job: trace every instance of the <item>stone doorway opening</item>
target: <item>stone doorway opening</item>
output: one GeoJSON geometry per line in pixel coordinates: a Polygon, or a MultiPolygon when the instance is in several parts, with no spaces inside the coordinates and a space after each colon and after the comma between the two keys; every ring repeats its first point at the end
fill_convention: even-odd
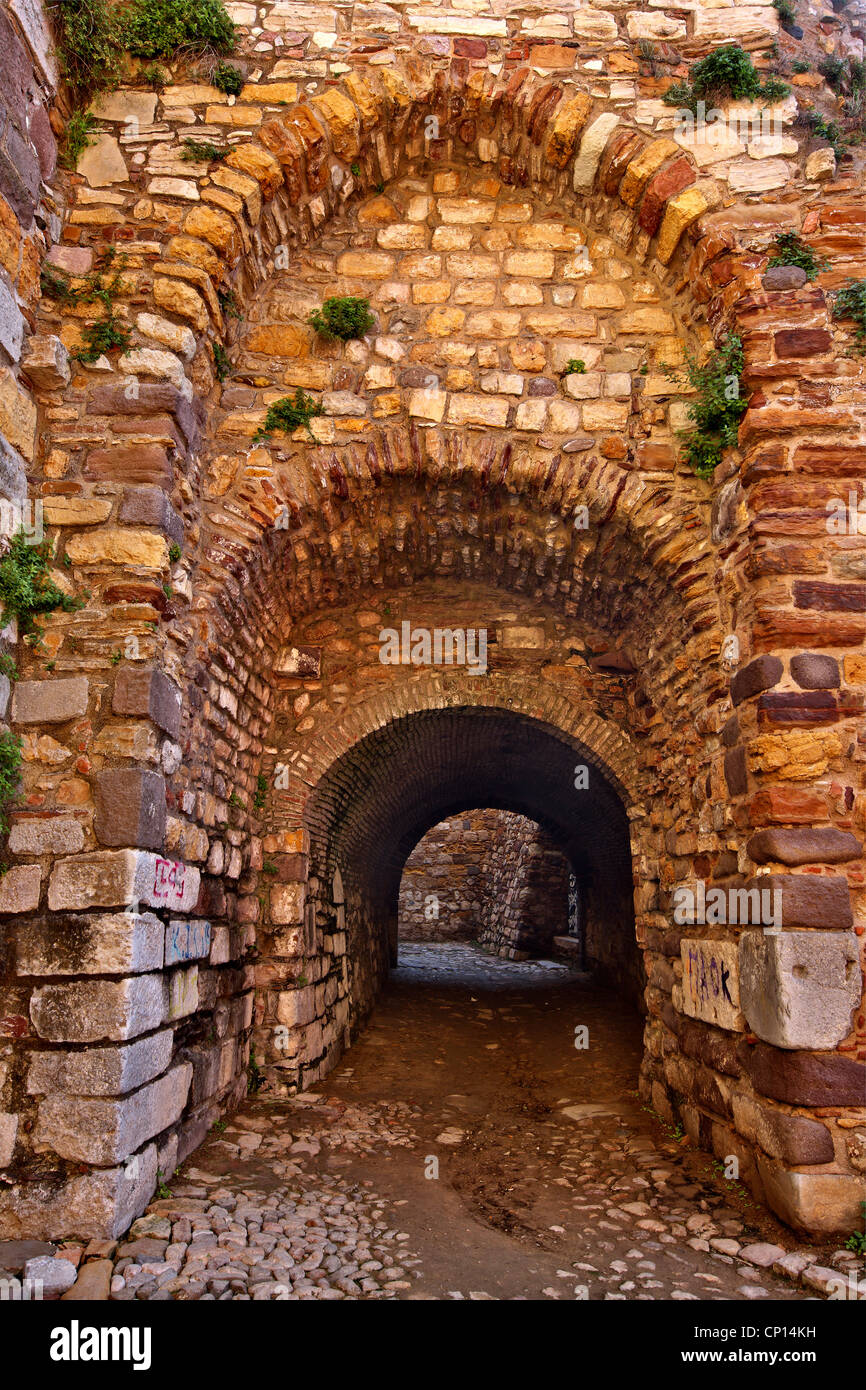
{"type": "Polygon", "coordinates": [[[415,942],[439,943],[450,942],[472,943],[493,954],[514,960],[551,955],[567,935],[569,924],[569,882],[575,878],[569,862],[552,835],[536,822],[513,812],[484,808],[442,821],[426,833],[408,856],[401,881],[398,915],[398,943],[415,942]]]}
{"type": "Polygon", "coordinates": [[[639,1007],[644,985],[642,962],[636,946],[629,824],[623,787],[596,754],[556,727],[507,708],[466,705],[421,711],[383,723],[335,760],[311,793],[303,817],[305,883],[293,890],[294,926],[271,922],[262,933],[256,1049],[277,1092],[306,1088],[326,1076],[365,1023],[397,957],[401,892],[404,880],[404,917],[415,866],[408,861],[432,831],[452,839],[484,833],[491,849],[487,916],[472,928],[494,954],[518,959],[545,953],[555,933],[568,936],[570,875],[580,884],[587,963],[599,979],[639,1007]],[[303,925],[299,924],[298,896],[304,896],[303,925]],[[542,880],[546,897],[543,911],[538,906],[542,880]]]}

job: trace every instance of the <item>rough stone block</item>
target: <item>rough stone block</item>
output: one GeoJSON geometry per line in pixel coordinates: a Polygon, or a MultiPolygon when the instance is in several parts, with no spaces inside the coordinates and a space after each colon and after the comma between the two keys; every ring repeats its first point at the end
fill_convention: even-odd
{"type": "Polygon", "coordinates": [[[11,867],[0,879],[0,914],[24,913],[37,909],[39,902],[42,870],[39,865],[20,865],[11,867]]]}
{"type": "MultiPolygon", "coordinates": [[[[795,829],[773,827],[759,831],[751,836],[747,844],[747,852],[756,863],[778,862],[792,867],[810,863],[842,863],[858,859],[863,854],[863,846],[852,833],[840,831],[834,827],[795,829]]],[[[835,878],[832,882],[846,882],[835,878]]]]}
{"type": "Polygon", "coordinates": [[[46,985],[33,992],[29,1014],[39,1036],[49,1041],[86,1043],[106,1040],[123,1041],[159,1027],[165,1018],[164,982],[159,975],[141,975],[119,981],[92,980],[46,985]]]}
{"type": "Polygon", "coordinates": [[[781,894],[781,925],[787,928],[810,928],[815,927],[849,931],[854,923],[847,881],[842,876],[822,877],[812,874],[793,875],[781,874],[769,874],[747,880],[746,890],[765,890],[775,896],[777,892],[781,894]]]}
{"type": "Polygon", "coordinates": [[[158,527],[170,541],[182,545],[184,537],[183,521],[172,505],[166,492],[159,487],[149,486],[128,489],[121,502],[118,516],[122,523],[158,527]]]}
{"type": "Polygon", "coordinates": [[[736,706],[752,696],[772,687],[782,678],[783,666],[781,660],[775,656],[761,655],[751,662],[732,677],[730,685],[732,702],[736,706]]]}
{"type": "Polygon", "coordinates": [[[97,852],[58,860],[51,872],[48,901],[51,911],[121,906],[139,903],[153,907],[168,907],[180,912],[190,911],[197,900],[200,884],[199,870],[150,852],[128,849],[97,852]]]}
{"type": "Polygon", "coordinates": [[[68,351],[60,339],[56,335],[31,336],[21,363],[22,370],[30,382],[38,389],[47,391],[61,389],[67,385],[71,376],[68,351]]]}
{"type": "Polygon", "coordinates": [[[147,1083],[163,1072],[171,1061],[174,1033],[170,1028],[126,1045],[90,1048],[73,1052],[61,1051],[33,1053],[27,1077],[27,1093],[31,1095],[47,1095],[64,1092],[87,1096],[122,1095],[147,1083]]]}
{"type": "Polygon", "coordinates": [[[14,296],[2,279],[0,279],[0,344],[12,362],[16,362],[20,359],[25,329],[25,321],[14,296]]]}
{"type": "Polygon", "coordinates": [[[17,819],[11,828],[8,845],[9,851],[13,855],[74,854],[83,849],[84,839],[83,827],[75,820],[68,817],[52,817],[48,819],[17,819]]]}
{"type": "Polygon", "coordinates": [[[156,849],[164,843],[166,824],[165,780],[162,775],[149,770],[130,768],[126,769],[105,769],[95,774],[93,782],[95,806],[94,829],[97,840],[102,844],[112,846],[128,846],[156,849]]]}
{"type": "Polygon", "coordinates": [[[175,971],[169,978],[167,988],[167,1018],[172,1021],[195,1012],[199,1005],[199,966],[193,966],[187,969],[175,971]]]}
{"type": "Polygon", "coordinates": [[[65,1095],[47,1097],[40,1103],[34,1135],[35,1141],[69,1160],[106,1165],[124,1160],[149,1139],[176,1123],[185,1105],[194,1069],[187,1061],[175,1067],[165,1075],[124,1097],[115,1099],[99,1099],[65,1095]]]}
{"type": "Polygon", "coordinates": [[[281,884],[277,883],[272,886],[270,893],[270,917],[273,924],[288,925],[303,922],[305,894],[305,885],[301,883],[291,883],[281,884]]]}
{"type": "Polygon", "coordinates": [[[198,959],[209,955],[211,940],[211,923],[203,920],[171,920],[165,931],[165,965],[169,966],[180,962],[198,959]]]}
{"type": "Polygon", "coordinates": [[[19,681],[15,686],[12,704],[12,722],[19,724],[44,723],[64,723],[71,719],[83,716],[87,712],[88,692],[88,680],[84,676],[57,680],[19,681]]]}
{"type": "Polygon", "coordinates": [[[682,982],[682,1007],[688,1015],[730,1030],[742,1031],[743,1027],[739,996],[739,970],[736,944],[732,942],[683,938],[680,944],[683,969],[682,982]]]}
{"type": "Polygon", "coordinates": [[[73,1225],[77,1236],[89,1239],[113,1239],[128,1228],[133,1218],[144,1210],[153,1192],[156,1180],[157,1148],[152,1143],[137,1158],[136,1164],[104,1169],[58,1183],[56,1179],[20,1183],[0,1189],[0,1236],[17,1237],[25,1235],[45,1239],[73,1225]]]}
{"type": "Polygon", "coordinates": [[[16,963],[18,974],[40,976],[93,974],[135,974],[162,969],[164,954],[164,926],[153,914],[116,913],[59,917],[37,920],[22,925],[17,934],[16,963]]]}
{"type": "Polygon", "coordinates": [[[792,1227],[816,1233],[849,1232],[860,1224],[860,1206],[866,1198],[866,1180],[843,1174],[790,1172],[776,1162],[758,1153],[757,1164],[767,1202],[773,1211],[792,1227]]]}
{"type": "Polygon", "coordinates": [[[793,1105],[808,1107],[847,1106],[862,1106],[866,1097],[866,1065],[850,1057],[835,1053],[817,1054],[805,1051],[784,1051],[761,1044],[744,1051],[743,1061],[755,1089],[768,1097],[793,1105]]]}
{"type": "Polygon", "coordinates": [[[802,653],[791,658],[790,667],[792,677],[802,689],[835,689],[840,687],[840,677],[838,661],[833,657],[816,653],[802,653]]]}
{"type": "Polygon", "coordinates": [[[751,930],[741,933],[739,949],[741,1005],[751,1028],[762,1040],[783,1048],[832,1049],[849,1034],[852,1024],[852,1015],[860,1001],[861,987],[858,941],[854,933],[831,931],[780,932],[776,934],[751,930]]]}
{"type": "Polygon", "coordinates": [[[118,670],[111,708],[115,714],[130,715],[149,718],[172,738],[177,738],[180,731],[182,706],[182,692],[165,673],[159,669],[127,665],[118,670]]]}
{"type": "Polygon", "coordinates": [[[831,1134],[825,1125],[805,1117],[789,1115],[782,1111],[765,1106],[747,1096],[734,1095],[733,1110],[735,1124],[740,1133],[760,1146],[767,1154],[794,1166],[833,1163],[834,1149],[831,1134]]]}
{"type": "Polygon", "coordinates": [[[26,1262],[24,1270],[24,1278],[31,1286],[36,1285],[41,1286],[43,1299],[55,1299],[71,1287],[77,1278],[76,1267],[72,1261],[61,1257],[38,1256],[26,1262]]]}

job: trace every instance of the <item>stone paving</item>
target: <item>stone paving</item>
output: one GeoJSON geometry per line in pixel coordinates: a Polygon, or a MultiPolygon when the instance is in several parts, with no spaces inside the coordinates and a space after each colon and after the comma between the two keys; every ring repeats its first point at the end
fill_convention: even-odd
{"type": "Polygon", "coordinates": [[[110,1287],[112,1299],[510,1299],[701,1300],[807,1299],[825,1295],[863,1265],[842,1248],[803,1246],[734,1184],[722,1180],[707,1157],[691,1152],[622,1090],[622,1072],[637,1055],[639,1033],[610,997],[555,961],[512,962],[486,956],[472,946],[403,945],[389,991],[364,1034],[319,1091],[279,1102],[256,1096],[197,1152],[171,1184],[172,1196],[156,1200],[118,1248],[110,1287]],[[552,1043],[573,1016],[580,1016],[599,1040],[594,1061],[552,1043]],[[439,1158],[439,1181],[424,1180],[431,1155],[439,1158]],[[516,1049],[530,1084],[516,1085],[516,1049]]]}

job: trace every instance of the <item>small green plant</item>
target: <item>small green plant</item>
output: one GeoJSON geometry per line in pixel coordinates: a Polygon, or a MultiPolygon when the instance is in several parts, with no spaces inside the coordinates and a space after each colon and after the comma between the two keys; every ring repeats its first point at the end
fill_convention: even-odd
{"type": "Polygon", "coordinates": [[[322,406],[311,397],[305,394],[301,388],[297,388],[294,397],[285,397],[269,405],[263,424],[254,434],[254,443],[266,439],[275,431],[283,431],[289,433],[302,426],[306,427],[311,436],[310,420],[324,413],[322,406]]]}
{"type": "Polygon", "coordinates": [[[9,811],[17,799],[20,783],[20,772],[22,760],[21,748],[23,742],[21,738],[7,731],[0,734],[0,836],[5,836],[10,828],[9,811]]]}
{"type": "Polygon", "coordinates": [[[162,589],[167,599],[171,599],[173,596],[173,589],[170,583],[164,582],[162,585],[162,589]]]}
{"type": "Polygon", "coordinates": [[[848,72],[846,60],[830,56],[818,64],[818,71],[831,89],[837,92],[841,91],[848,72]]]}
{"type": "Polygon", "coordinates": [[[255,794],[253,800],[253,807],[255,811],[260,811],[264,806],[269,786],[267,778],[264,774],[259,774],[257,777],[255,794]]]}
{"type": "Polygon", "coordinates": [[[586,370],[585,362],[581,359],[569,359],[565,366],[560,373],[561,378],[571,374],[585,374],[586,370]]]}
{"type": "Polygon", "coordinates": [[[238,795],[236,791],[232,791],[228,799],[228,803],[230,806],[243,809],[244,804],[238,795]]]}
{"type": "Polygon", "coordinates": [[[781,24],[795,25],[797,20],[797,15],[795,7],[790,0],[772,0],[773,5],[779,13],[781,24]]]}
{"type": "Polygon", "coordinates": [[[262,867],[262,872],[272,876],[278,874],[278,866],[269,860],[264,860],[262,867]]]}
{"type": "Polygon", "coordinates": [[[248,1067],[248,1094],[255,1095],[264,1083],[265,1079],[257,1062],[254,1052],[251,1049],[248,1067]]]}
{"type": "Polygon", "coordinates": [[[78,110],[72,113],[66,125],[59,160],[66,169],[75,170],[83,151],[93,143],[92,137],[96,124],[95,118],[90,111],[78,110]]]}
{"type": "Polygon", "coordinates": [[[131,331],[123,321],[110,311],[93,324],[85,325],[81,331],[85,346],[75,354],[77,360],[85,364],[92,364],[105,354],[113,352],[126,352],[131,344],[131,331]]]}
{"type": "Polygon", "coordinates": [[[172,1197],[172,1193],[165,1181],[165,1176],[159,1168],[157,1170],[157,1179],[156,1194],[159,1200],[167,1200],[172,1197]]]}
{"type": "Polygon", "coordinates": [[[2,653],[0,656],[0,674],[6,677],[11,681],[16,681],[20,678],[15,661],[9,653],[2,653]]]}
{"type": "Polygon", "coordinates": [[[810,282],[831,264],[828,259],[818,257],[813,249],[794,232],[781,232],[776,235],[773,248],[774,253],[768,261],[768,267],[793,265],[799,267],[805,271],[810,282]]]}
{"type": "MultiPolygon", "coordinates": [[[[847,1239],[844,1248],[860,1255],[866,1254],[866,1233],[862,1230],[853,1232],[847,1239]]],[[[864,1220],[864,1226],[866,1226],[866,1200],[860,1204],[864,1220]]]]}
{"type": "Polygon", "coordinates": [[[213,342],[212,345],[215,372],[218,380],[222,382],[231,374],[231,363],[225,348],[219,342],[213,342]]]}
{"type": "Polygon", "coordinates": [[[228,289],[226,290],[218,290],[217,295],[220,307],[225,317],[240,320],[243,318],[233,290],[228,289]]]}
{"type": "Polygon", "coordinates": [[[385,183],[381,181],[374,184],[375,193],[380,194],[384,193],[385,187],[385,183]]]}
{"type": "Polygon", "coordinates": [[[42,633],[35,621],[35,615],[60,610],[67,612],[76,611],[84,606],[83,601],[64,593],[49,577],[49,565],[53,557],[53,541],[46,540],[37,545],[29,544],[25,533],[19,529],[12,538],[8,549],[0,560],[0,602],[2,606],[0,625],[5,627],[13,618],[17,620],[20,634],[34,646],[39,644],[42,633]]]}
{"type": "Polygon", "coordinates": [[[149,64],[142,69],[140,75],[143,82],[154,91],[161,92],[169,83],[169,74],[160,64],[149,64]]]}
{"type": "Polygon", "coordinates": [[[222,1134],[226,1129],[229,1122],[225,1119],[221,1119],[213,1123],[211,1128],[214,1133],[222,1134]]]}
{"type": "Polygon", "coordinates": [[[236,39],[235,27],[221,0],[132,0],[123,12],[121,21],[124,44],[136,57],[171,59],[179,54],[212,53],[223,54],[232,52],[236,39]]]}
{"type": "Polygon", "coordinates": [[[849,277],[844,286],[835,293],[833,305],[833,319],[851,319],[855,326],[855,341],[850,351],[858,355],[866,355],[866,279],[855,280],[849,277]]]}
{"type": "Polygon", "coordinates": [[[111,652],[110,659],[111,664],[115,666],[119,664],[122,659],[123,654],[120,649],[115,649],[111,652]]]}
{"type": "Polygon", "coordinates": [[[807,127],[815,137],[826,140],[831,146],[837,161],[841,160],[845,154],[847,142],[845,134],[836,121],[828,121],[818,112],[810,110],[801,113],[798,117],[799,122],[807,127]]]}
{"type": "Polygon", "coordinates": [[[312,311],[307,322],[325,339],[339,339],[345,341],[363,338],[374,324],[375,320],[369,308],[369,301],[365,298],[343,297],[330,297],[323,302],[321,310],[312,311]]]}
{"type": "Polygon", "coordinates": [[[737,45],[727,45],[716,50],[690,68],[688,83],[678,81],[662,97],[665,104],[682,107],[697,113],[699,100],[709,106],[729,98],[749,100],[764,98],[765,102],[776,102],[789,94],[790,86],[772,77],[764,85],[749,55],[737,45]]]}
{"type": "Polygon", "coordinates": [[[213,69],[210,80],[213,86],[228,95],[239,95],[243,88],[245,79],[240,69],[231,64],[220,62],[213,69]]]}
{"type": "MultiPolygon", "coordinates": [[[[739,424],[747,408],[748,400],[743,398],[741,384],[744,361],[741,338],[731,335],[700,364],[687,352],[685,372],[697,395],[689,405],[689,415],[696,425],[694,429],[679,432],[683,440],[683,456],[700,478],[710,478],[721,460],[725,449],[736,445],[739,424]]],[[[678,380],[683,370],[662,365],[661,369],[669,379],[678,380]]]]}
{"type": "Polygon", "coordinates": [[[302,974],[297,977],[297,983],[302,986],[308,985],[308,977],[304,974],[302,974]]]}
{"type": "Polygon", "coordinates": [[[182,159],[187,162],[196,162],[203,163],[217,161],[225,157],[226,151],[207,141],[198,141],[188,137],[183,142],[182,159]]]}
{"type": "Polygon", "coordinates": [[[181,558],[182,552],[181,546],[177,542],[173,542],[169,548],[169,559],[173,564],[181,558]]]}
{"type": "Polygon", "coordinates": [[[350,166],[350,170],[353,175],[357,178],[361,177],[361,165],[357,162],[353,162],[350,166]]]}
{"type": "Polygon", "coordinates": [[[807,61],[800,59],[795,59],[792,63],[791,67],[794,74],[803,75],[811,71],[810,65],[807,61]]]}

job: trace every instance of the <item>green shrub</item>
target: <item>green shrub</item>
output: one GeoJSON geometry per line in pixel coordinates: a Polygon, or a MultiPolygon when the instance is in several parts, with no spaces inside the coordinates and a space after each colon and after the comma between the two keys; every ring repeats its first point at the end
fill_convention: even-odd
{"type": "Polygon", "coordinates": [[[561,377],[572,374],[584,374],[586,370],[585,362],[581,359],[569,359],[565,366],[560,373],[561,377]]]}
{"type": "Polygon", "coordinates": [[[749,55],[737,45],[728,45],[716,50],[690,68],[689,83],[677,82],[662,97],[666,105],[686,107],[696,113],[698,101],[702,101],[709,107],[725,99],[757,100],[762,97],[767,101],[777,101],[788,95],[791,87],[775,78],[770,78],[764,85],[749,55]]]}
{"type": "MultiPolygon", "coordinates": [[[[683,440],[683,455],[698,476],[704,478],[711,477],[726,448],[736,445],[739,424],[747,408],[748,401],[742,398],[741,381],[744,362],[741,338],[729,335],[700,365],[686,352],[686,376],[698,395],[689,404],[689,415],[695,423],[695,430],[679,432],[683,440]]],[[[681,369],[662,366],[663,373],[673,380],[680,379],[681,369]]]]}
{"type": "Polygon", "coordinates": [[[228,95],[239,95],[244,85],[245,80],[244,75],[239,68],[231,64],[221,62],[215,66],[210,76],[211,84],[221,91],[228,95]]]}
{"type": "Polygon", "coordinates": [[[805,74],[811,71],[810,64],[806,61],[801,59],[797,59],[792,62],[792,72],[796,74],[805,74]]]}
{"type": "Polygon", "coordinates": [[[117,85],[122,70],[122,27],[118,12],[105,0],[55,0],[48,7],[56,26],[58,58],[61,74],[69,84],[76,106],[97,92],[117,85]]]}
{"type": "Polygon", "coordinates": [[[11,681],[17,681],[19,678],[18,670],[15,662],[11,655],[3,652],[0,656],[0,674],[5,676],[11,681]]]}
{"type": "Polygon", "coordinates": [[[825,258],[819,258],[808,244],[802,241],[798,234],[791,232],[783,232],[776,235],[774,245],[774,253],[768,261],[768,267],[791,265],[801,267],[806,273],[809,281],[813,280],[831,263],[825,258]]]}
{"type": "Polygon", "coordinates": [[[72,113],[66,125],[59,155],[60,162],[66,169],[75,170],[81,155],[87,147],[94,143],[91,138],[97,122],[90,111],[79,110],[72,113]]]}
{"type": "Polygon", "coordinates": [[[225,317],[239,320],[243,319],[233,289],[217,290],[217,296],[220,307],[225,317]]]}
{"type": "Polygon", "coordinates": [[[268,407],[263,425],[254,435],[255,442],[268,438],[273,431],[282,431],[289,433],[302,426],[309,430],[310,419],[324,414],[322,406],[298,387],[293,397],[285,397],[273,403],[268,407]]]}
{"type": "MultiPolygon", "coordinates": [[[[257,778],[255,794],[253,800],[253,807],[255,811],[260,811],[264,806],[269,786],[267,778],[264,774],[259,774],[257,778]]],[[[272,872],[269,868],[265,872],[272,872]]]]}
{"type": "Polygon", "coordinates": [[[137,57],[170,59],[181,53],[229,53],[234,49],[236,38],[235,27],[221,0],[132,0],[123,14],[122,27],[126,47],[137,57]]]}
{"type": "Polygon", "coordinates": [[[339,339],[344,341],[363,338],[374,324],[375,320],[369,308],[369,301],[365,298],[341,297],[330,297],[325,300],[320,311],[313,311],[309,316],[308,321],[321,336],[327,339],[339,339]]]}
{"type": "Polygon", "coordinates": [[[834,297],[833,312],[834,319],[852,319],[855,326],[855,342],[851,351],[859,355],[866,355],[866,279],[856,280],[849,277],[843,287],[837,291],[834,297]]]}
{"type": "Polygon", "coordinates": [[[17,619],[19,634],[33,645],[38,645],[42,632],[34,621],[35,615],[60,610],[67,612],[75,611],[83,607],[83,601],[65,593],[49,577],[49,564],[53,557],[53,541],[46,540],[37,545],[29,544],[24,532],[19,530],[11,539],[9,547],[0,560],[0,603],[2,607],[0,626],[5,626],[14,619],[17,619]]]}
{"type": "Polygon", "coordinates": [[[815,137],[826,140],[831,146],[838,162],[842,159],[846,151],[846,137],[840,126],[834,121],[828,121],[818,112],[811,110],[800,113],[798,120],[808,128],[815,137]]]}

